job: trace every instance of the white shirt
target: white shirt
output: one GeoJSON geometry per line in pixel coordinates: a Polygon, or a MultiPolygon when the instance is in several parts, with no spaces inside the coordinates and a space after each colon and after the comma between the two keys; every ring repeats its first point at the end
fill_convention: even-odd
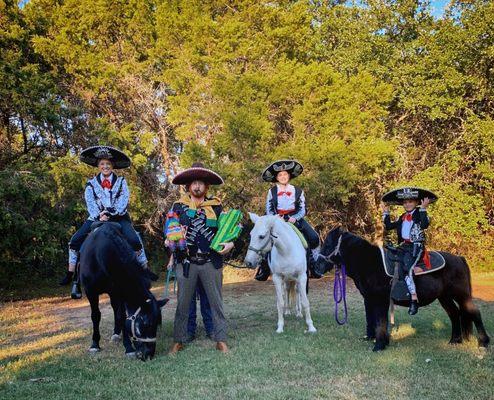
{"type": "MultiPolygon", "coordinates": [[[[406,219],[402,221],[401,235],[403,239],[408,240],[410,240],[410,234],[413,224],[413,218],[411,221],[407,221],[406,219]]],[[[407,213],[407,214],[411,214],[413,217],[413,213],[416,211],[414,209],[411,213],[407,213]]]]}
{"type": "MultiPolygon", "coordinates": [[[[291,211],[296,209],[296,198],[295,187],[289,183],[283,191],[278,183],[277,188],[277,209],[274,214],[271,211],[271,204],[272,194],[270,189],[268,192],[266,203],[266,213],[267,215],[271,214],[276,215],[276,211],[280,212],[287,211],[291,211]]],[[[299,201],[300,210],[295,214],[291,216],[297,220],[298,220],[304,217],[306,212],[305,203],[305,196],[302,190],[299,201]]]]}

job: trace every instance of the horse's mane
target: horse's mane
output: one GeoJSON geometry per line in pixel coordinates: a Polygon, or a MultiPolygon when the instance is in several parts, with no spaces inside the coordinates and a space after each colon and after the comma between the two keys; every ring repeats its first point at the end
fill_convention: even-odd
{"type": "Polygon", "coordinates": [[[378,246],[370,242],[364,238],[353,233],[347,231],[342,234],[344,235],[345,247],[357,247],[363,250],[378,250],[378,246]]]}

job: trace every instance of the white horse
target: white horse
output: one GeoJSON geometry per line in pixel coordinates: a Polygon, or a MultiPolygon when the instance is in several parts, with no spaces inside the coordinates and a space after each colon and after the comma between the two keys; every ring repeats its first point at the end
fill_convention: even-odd
{"type": "Polygon", "coordinates": [[[310,306],[306,292],[307,276],[306,272],[307,268],[306,252],[299,237],[291,227],[279,217],[270,215],[260,216],[249,212],[250,218],[255,225],[250,234],[251,236],[249,248],[245,258],[245,264],[252,267],[256,266],[264,255],[271,252],[269,265],[272,273],[272,279],[275,285],[277,298],[278,320],[277,333],[282,333],[284,329],[284,313],[287,313],[285,307],[289,302],[289,291],[295,286],[297,302],[301,305],[305,315],[305,320],[308,328],[306,332],[316,332],[310,313],[310,306]]]}

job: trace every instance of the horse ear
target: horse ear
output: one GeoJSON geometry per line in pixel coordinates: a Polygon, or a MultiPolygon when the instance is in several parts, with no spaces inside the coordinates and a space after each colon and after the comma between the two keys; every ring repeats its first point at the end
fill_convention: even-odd
{"type": "Polygon", "coordinates": [[[249,212],[250,213],[248,213],[251,220],[254,224],[258,221],[259,217],[257,214],[249,212]]]}
{"type": "Polygon", "coordinates": [[[159,308],[161,308],[168,303],[169,299],[167,298],[163,298],[165,299],[158,300],[157,303],[159,308]]]}

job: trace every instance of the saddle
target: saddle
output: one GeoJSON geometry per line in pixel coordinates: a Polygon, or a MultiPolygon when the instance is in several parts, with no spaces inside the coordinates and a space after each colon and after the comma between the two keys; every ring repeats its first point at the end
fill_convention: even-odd
{"type": "MultiPolygon", "coordinates": [[[[390,277],[393,277],[394,273],[395,267],[400,267],[401,259],[398,248],[387,244],[384,248],[380,247],[385,273],[390,277]]],[[[445,259],[439,252],[435,251],[428,251],[427,253],[429,256],[430,264],[430,268],[424,263],[423,258],[414,266],[422,270],[419,272],[415,272],[416,276],[422,275],[437,271],[445,267],[445,259]]]]}
{"type": "Polygon", "coordinates": [[[115,222],[105,221],[96,221],[91,224],[91,232],[98,228],[104,224],[109,224],[120,231],[121,231],[121,227],[119,223],[115,222]]]}

